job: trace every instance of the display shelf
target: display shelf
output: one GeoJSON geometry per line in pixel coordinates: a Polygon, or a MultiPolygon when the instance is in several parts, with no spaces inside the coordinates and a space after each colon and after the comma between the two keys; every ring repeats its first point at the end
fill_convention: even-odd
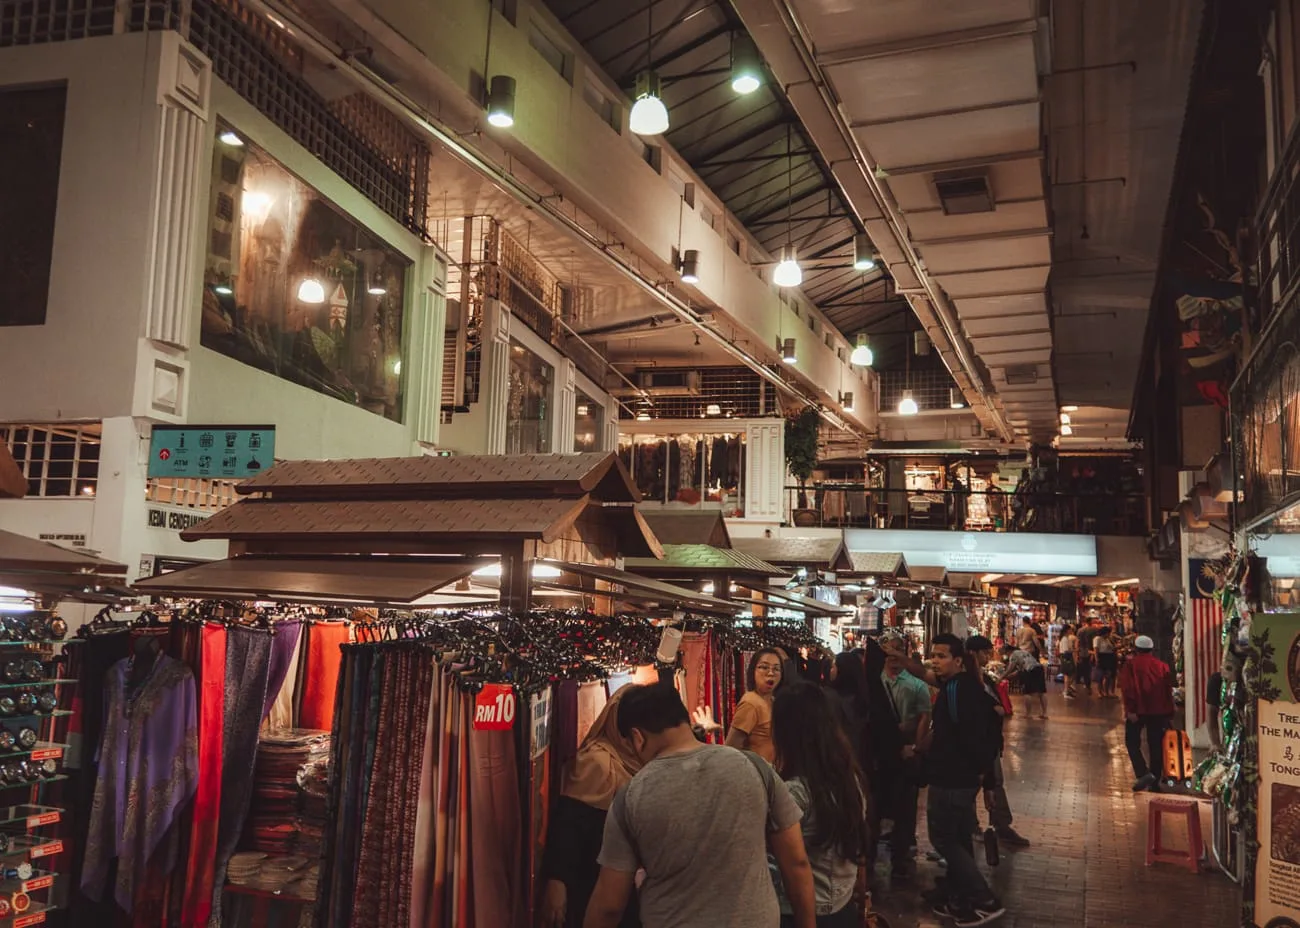
{"type": "Polygon", "coordinates": [[[0,690],[32,688],[55,685],[76,683],[76,679],[60,678],[53,678],[34,681],[23,681],[11,683],[0,683],[0,690]]]}
{"type": "Polygon", "coordinates": [[[60,773],[49,777],[20,783],[6,784],[0,784],[0,792],[16,789],[38,787],[50,783],[62,781],[69,779],[68,775],[60,773]]]}
{"type": "Polygon", "coordinates": [[[0,928],[28,928],[32,926],[44,924],[48,913],[58,908],[57,906],[46,905],[34,902],[26,912],[0,919],[0,928]]]}
{"type": "Polygon", "coordinates": [[[10,806],[0,806],[0,826],[23,822],[28,829],[42,827],[54,824],[62,820],[62,808],[31,804],[21,804],[10,806]]]}
{"type": "Polygon", "coordinates": [[[64,850],[64,842],[60,839],[50,839],[35,835],[16,835],[12,837],[9,849],[0,853],[0,861],[6,861],[19,857],[27,857],[34,860],[55,856],[64,850]]]}
{"type": "Polygon", "coordinates": [[[48,718],[65,717],[73,715],[72,710],[57,709],[49,712],[40,712],[32,714],[16,714],[7,716],[0,714],[0,724],[29,719],[39,719],[48,718]]]}
{"type": "Polygon", "coordinates": [[[60,875],[54,871],[39,869],[34,867],[30,878],[24,880],[14,879],[0,880],[0,896],[10,895],[15,892],[20,891],[30,894],[51,889],[60,875]]]}
{"type": "Polygon", "coordinates": [[[0,753],[0,761],[30,756],[31,760],[59,759],[63,757],[68,746],[66,744],[41,742],[35,745],[33,749],[6,753],[0,753]]]}
{"type": "Polygon", "coordinates": [[[6,640],[0,641],[0,647],[38,647],[50,646],[55,644],[64,643],[65,639],[54,640],[54,639],[45,640],[41,639],[24,639],[22,640],[6,640]]]}
{"type": "Polygon", "coordinates": [[[282,901],[289,903],[304,905],[314,905],[316,899],[292,895],[282,890],[265,890],[234,883],[227,883],[224,888],[226,892],[258,898],[282,901]]]}

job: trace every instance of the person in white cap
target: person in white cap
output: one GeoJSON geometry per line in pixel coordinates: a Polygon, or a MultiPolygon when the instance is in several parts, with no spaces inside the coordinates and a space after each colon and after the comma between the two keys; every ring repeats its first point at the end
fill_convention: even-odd
{"type": "Polygon", "coordinates": [[[1120,671],[1118,680],[1126,716],[1125,741],[1136,779],[1132,788],[1136,792],[1152,788],[1158,781],[1151,768],[1161,765],[1163,734],[1169,727],[1174,710],[1171,673],[1168,665],[1153,654],[1154,642],[1149,636],[1139,635],[1135,641],[1136,653],[1128,660],[1120,671]],[[1142,733],[1145,729],[1150,764],[1141,752],[1142,733]]]}

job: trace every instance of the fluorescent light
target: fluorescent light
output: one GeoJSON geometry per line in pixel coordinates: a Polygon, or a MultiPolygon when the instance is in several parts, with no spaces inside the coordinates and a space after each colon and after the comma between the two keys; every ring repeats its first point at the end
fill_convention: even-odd
{"type": "Polygon", "coordinates": [[[855,270],[864,272],[874,269],[876,265],[874,253],[869,237],[865,233],[860,233],[855,236],[854,243],[854,259],[853,266],[855,270]]]}
{"type": "Polygon", "coordinates": [[[1121,586],[1131,586],[1140,584],[1140,578],[1131,578],[1110,582],[1103,584],[1113,588],[1121,586]]]}
{"type": "Polygon", "coordinates": [[[642,71],[636,77],[636,98],[629,115],[629,128],[631,132],[642,136],[658,135],[667,131],[669,127],[669,118],[667,109],[662,100],[662,82],[655,71],[642,71]]]}
{"type": "Polygon", "coordinates": [[[1076,579],[1076,577],[1072,575],[1068,575],[1064,576],[1059,576],[1046,579],[1039,581],[1040,584],[1045,585],[1051,585],[1076,579]]]}
{"type": "Polygon", "coordinates": [[[756,91],[762,84],[762,67],[758,51],[752,39],[746,34],[738,33],[732,36],[731,63],[732,89],[738,94],[747,95],[756,91]]]}
{"type": "Polygon", "coordinates": [[[773,272],[773,282],[779,287],[797,287],[801,285],[803,277],[801,268],[797,260],[795,249],[790,245],[785,245],[781,251],[781,257],[773,272]]]}
{"type": "Polygon", "coordinates": [[[1073,432],[1072,427],[1068,424],[1063,424],[1060,428],[1060,436],[1065,437],[1071,436],[1073,432]]]}
{"type": "Polygon", "coordinates": [[[1060,423],[1063,425],[1070,425],[1071,421],[1070,414],[1063,412],[1060,415],[1060,423]]]}
{"type": "Polygon", "coordinates": [[[919,408],[910,390],[906,390],[898,405],[898,414],[906,416],[915,415],[919,413],[919,408]]]}
{"type": "Polygon", "coordinates": [[[233,289],[228,282],[223,281],[223,282],[213,285],[212,289],[214,293],[223,296],[228,296],[233,295],[233,289]]]}
{"type": "Polygon", "coordinates": [[[297,297],[300,302],[311,304],[321,304],[325,302],[326,296],[324,288],[321,282],[314,278],[307,278],[301,282],[297,292],[297,297]]]}
{"type": "Polygon", "coordinates": [[[229,130],[225,130],[219,136],[219,141],[226,145],[233,147],[243,147],[245,143],[240,136],[233,131],[229,130]]]}
{"type": "Polygon", "coordinates": [[[853,349],[850,356],[850,363],[857,366],[864,367],[870,367],[874,360],[873,352],[868,344],[868,336],[864,333],[858,333],[856,345],[853,349]]]}
{"type": "MultiPolygon", "coordinates": [[[[552,579],[559,578],[563,573],[560,569],[548,564],[534,563],[531,570],[532,579],[552,579]]],[[[500,562],[496,562],[473,571],[473,576],[485,578],[500,578],[502,574],[502,566],[500,562]]]]}
{"type": "Polygon", "coordinates": [[[1079,407],[1076,405],[1066,405],[1061,407],[1062,412],[1066,412],[1066,413],[1078,411],[1079,407]]]}
{"type": "Polygon", "coordinates": [[[511,128],[514,122],[516,83],[514,78],[506,75],[496,75],[491,80],[487,103],[487,120],[493,126],[499,128],[511,128]]]}

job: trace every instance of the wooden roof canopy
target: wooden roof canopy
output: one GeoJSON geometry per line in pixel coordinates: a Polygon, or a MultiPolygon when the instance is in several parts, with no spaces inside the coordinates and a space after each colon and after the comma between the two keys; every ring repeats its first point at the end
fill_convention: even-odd
{"type": "Polygon", "coordinates": [[[853,565],[845,547],[842,535],[831,537],[807,537],[799,536],[738,538],[735,542],[736,549],[774,565],[834,571],[847,571],[852,569],[853,565]]]}
{"type": "Polygon", "coordinates": [[[383,552],[409,551],[459,553],[491,553],[500,546],[525,541],[555,542],[595,526],[614,530],[619,555],[662,557],[661,545],[634,506],[641,498],[626,469],[613,453],[481,455],[284,462],[236,488],[243,499],[181,533],[184,540],[225,539],[242,543],[246,551],[279,551],[309,543],[328,550],[383,552]]]}
{"type": "Polygon", "coordinates": [[[643,516],[661,543],[670,545],[685,544],[701,544],[725,549],[739,546],[733,544],[724,519],[720,510],[640,509],[643,516]]]}
{"type": "Polygon", "coordinates": [[[127,566],[85,553],[68,549],[12,532],[0,530],[0,585],[26,590],[56,599],[66,599],[90,602],[113,602],[129,593],[123,587],[127,566]]]}

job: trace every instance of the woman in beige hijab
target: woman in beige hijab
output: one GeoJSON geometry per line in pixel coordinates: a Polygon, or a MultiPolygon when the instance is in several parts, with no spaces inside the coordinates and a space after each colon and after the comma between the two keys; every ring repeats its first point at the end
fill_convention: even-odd
{"type": "MultiPolygon", "coordinates": [[[[628,782],[641,766],[629,741],[619,733],[617,722],[618,707],[623,697],[636,686],[630,683],[612,695],[581,744],[576,755],[564,769],[559,799],[549,827],[541,874],[544,884],[539,920],[540,928],[580,928],[587,905],[599,874],[597,859],[601,848],[606,815],[617,791],[628,782]]],[[[633,928],[639,924],[634,901],[619,928],[633,928]]]]}

